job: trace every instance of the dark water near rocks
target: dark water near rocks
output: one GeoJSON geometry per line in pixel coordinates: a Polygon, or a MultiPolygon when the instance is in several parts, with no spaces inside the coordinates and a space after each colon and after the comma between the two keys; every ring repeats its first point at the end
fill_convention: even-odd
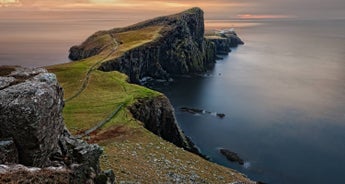
{"type": "Polygon", "coordinates": [[[158,88],[168,96],[175,108],[178,121],[186,135],[190,136],[203,152],[208,155],[216,162],[243,172],[251,178],[269,183],[282,183],[286,184],[295,183],[344,183],[343,173],[345,172],[345,27],[345,21],[329,21],[325,22],[313,21],[296,21],[276,22],[270,21],[254,27],[240,28],[237,31],[246,44],[237,48],[222,60],[218,61],[214,69],[206,77],[177,79],[169,86],[158,88]],[[218,151],[219,148],[226,148],[236,152],[246,161],[244,166],[228,162],[218,151]],[[203,109],[214,112],[225,113],[227,117],[223,119],[207,114],[193,115],[177,110],[184,106],[203,109]]]}
{"type": "MultiPolygon", "coordinates": [[[[191,137],[204,153],[208,155],[216,162],[243,172],[253,179],[273,183],[344,183],[342,176],[345,169],[345,21],[294,21],[272,22],[239,22],[233,23],[213,22],[213,26],[223,25],[227,26],[246,25],[236,30],[247,44],[236,49],[222,60],[218,61],[214,69],[206,77],[176,79],[170,86],[159,89],[167,95],[175,107],[179,123],[186,134],[191,137]],[[236,152],[246,161],[245,167],[230,163],[218,152],[218,148],[226,148],[236,152]],[[182,106],[201,108],[211,112],[226,113],[225,118],[221,119],[211,114],[195,115],[181,112],[177,109],[182,106]]],[[[82,41],[95,31],[130,24],[129,20],[110,20],[73,20],[69,19],[49,21],[45,20],[0,20],[0,65],[6,64],[30,66],[41,66],[67,62],[67,52],[69,47],[82,41]]]]}

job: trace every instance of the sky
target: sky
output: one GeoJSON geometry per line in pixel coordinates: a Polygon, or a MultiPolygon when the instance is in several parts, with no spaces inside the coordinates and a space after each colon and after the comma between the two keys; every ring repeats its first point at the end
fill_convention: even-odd
{"type": "Polygon", "coordinates": [[[214,0],[210,1],[196,0],[170,0],[166,1],[158,0],[0,0],[0,15],[3,17],[15,14],[14,11],[20,15],[23,12],[28,12],[32,11],[37,13],[47,11],[69,11],[82,12],[93,11],[98,12],[103,11],[103,13],[109,11],[127,14],[134,14],[138,16],[155,16],[164,13],[168,14],[173,12],[177,12],[188,8],[198,6],[205,10],[206,19],[253,19],[288,18],[315,19],[345,19],[345,0],[255,0],[214,0]]]}

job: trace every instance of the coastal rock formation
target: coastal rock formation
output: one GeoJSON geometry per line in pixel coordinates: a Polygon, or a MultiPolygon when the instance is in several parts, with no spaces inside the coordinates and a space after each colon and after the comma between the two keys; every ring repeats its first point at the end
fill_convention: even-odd
{"type": "MultiPolygon", "coordinates": [[[[102,153],[102,149],[97,145],[90,145],[83,141],[75,138],[65,129],[62,114],[62,110],[64,105],[63,98],[63,91],[58,83],[55,75],[41,68],[37,69],[18,68],[6,76],[2,76],[0,79],[2,86],[0,93],[0,123],[1,127],[0,132],[0,150],[1,160],[0,164],[22,164],[23,171],[30,172],[38,171],[31,168],[42,168],[53,167],[53,170],[59,168],[65,170],[71,183],[81,183],[92,182],[100,175],[99,158],[102,153]]],[[[11,169],[3,169],[0,178],[9,176],[14,174],[11,169]]],[[[14,177],[12,179],[19,179],[14,177]]]]}
{"type": "Polygon", "coordinates": [[[159,32],[160,36],[156,39],[127,51],[121,56],[102,63],[99,69],[103,71],[112,71],[116,70],[128,75],[131,82],[138,83],[140,78],[149,77],[168,80],[172,74],[175,75],[206,72],[205,71],[214,65],[216,57],[215,52],[215,45],[204,38],[204,22],[203,11],[199,8],[193,8],[181,13],[169,16],[160,17],[124,28],[113,29],[108,31],[101,31],[94,34],[79,46],[73,46],[70,50],[70,59],[74,60],[78,60],[95,55],[101,51],[97,45],[93,40],[109,35],[117,36],[115,35],[128,31],[137,30],[152,26],[162,26],[159,32]]]}
{"type": "Polygon", "coordinates": [[[224,118],[225,116],[225,114],[224,113],[212,112],[206,110],[194,108],[185,107],[181,107],[180,110],[180,111],[185,112],[192,114],[209,114],[214,115],[220,118],[224,118]]]}
{"type": "Polygon", "coordinates": [[[238,36],[236,32],[234,31],[222,31],[222,33],[217,33],[213,35],[209,35],[205,37],[208,41],[210,41],[214,43],[216,47],[216,53],[220,55],[226,55],[230,52],[232,47],[236,47],[239,45],[243,45],[244,43],[238,36]]]}
{"type": "Polygon", "coordinates": [[[201,156],[203,156],[197,148],[188,137],[185,136],[182,131],[177,124],[176,119],[174,114],[174,110],[169,101],[165,96],[160,96],[150,99],[139,99],[137,103],[130,107],[130,110],[133,115],[133,117],[144,123],[146,129],[150,130],[150,131],[168,141],[191,152],[195,153],[201,156]]]}
{"type": "Polygon", "coordinates": [[[225,149],[224,150],[223,148],[219,150],[221,154],[225,156],[228,160],[232,162],[236,162],[240,164],[241,165],[245,164],[244,163],[243,159],[241,158],[240,158],[238,154],[229,150],[225,149]]]}

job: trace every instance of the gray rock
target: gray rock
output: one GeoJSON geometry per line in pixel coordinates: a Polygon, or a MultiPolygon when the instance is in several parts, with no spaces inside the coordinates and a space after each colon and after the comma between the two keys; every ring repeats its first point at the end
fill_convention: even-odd
{"type": "Polygon", "coordinates": [[[193,142],[189,138],[185,136],[180,128],[177,123],[174,113],[174,109],[170,103],[169,99],[164,96],[156,96],[158,97],[151,98],[141,99],[136,103],[128,109],[134,115],[132,116],[145,124],[145,128],[149,130],[155,134],[172,143],[179,147],[181,147],[191,152],[199,155],[205,158],[200,152],[193,142]]]}
{"type": "Polygon", "coordinates": [[[14,138],[9,140],[0,141],[0,164],[7,163],[19,163],[24,165],[18,165],[11,167],[1,165],[0,170],[5,178],[16,183],[23,180],[27,180],[26,177],[41,180],[45,175],[59,178],[65,182],[67,179],[69,183],[94,183],[98,176],[104,176],[107,184],[115,181],[114,173],[108,172],[101,174],[99,163],[99,159],[103,151],[98,145],[93,144],[89,144],[72,136],[65,127],[62,115],[62,110],[64,105],[63,98],[63,91],[58,83],[55,75],[47,72],[45,69],[39,69],[17,68],[14,72],[10,73],[11,77],[0,77],[0,84],[11,83],[0,90],[0,138],[14,138]],[[25,174],[19,178],[14,177],[16,169],[21,172],[25,170],[25,174]],[[16,156],[16,150],[18,150],[18,158],[16,156]],[[43,167],[49,167],[48,171],[43,167]]]}
{"type": "Polygon", "coordinates": [[[13,139],[5,139],[1,140],[0,138],[0,164],[13,164],[18,163],[18,154],[17,149],[15,146],[13,139]]]}
{"type": "Polygon", "coordinates": [[[15,82],[16,79],[13,77],[4,77],[0,76],[0,90],[5,88],[9,86],[14,82],[15,82]]]}
{"type": "Polygon", "coordinates": [[[29,166],[42,167],[50,164],[49,158],[51,153],[57,150],[59,137],[64,129],[64,125],[62,115],[62,109],[64,105],[63,98],[63,89],[58,85],[56,77],[54,74],[48,73],[43,69],[18,69],[12,73],[11,76],[17,79],[22,79],[22,81],[14,85],[12,85],[0,90],[0,122],[1,126],[0,133],[1,137],[12,137],[18,149],[19,157],[19,163],[29,166]]]}

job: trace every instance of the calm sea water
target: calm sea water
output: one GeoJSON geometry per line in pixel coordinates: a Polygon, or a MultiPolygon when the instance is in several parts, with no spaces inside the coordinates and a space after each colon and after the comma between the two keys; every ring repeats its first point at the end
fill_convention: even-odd
{"type": "Polygon", "coordinates": [[[253,27],[238,28],[237,31],[246,44],[239,47],[223,59],[218,61],[214,69],[206,77],[176,79],[174,83],[169,86],[159,89],[169,97],[175,108],[178,121],[186,135],[190,136],[203,152],[208,155],[216,162],[243,172],[251,178],[269,183],[295,184],[316,183],[344,183],[345,159],[345,21],[286,21],[282,22],[272,21],[259,23],[253,27]],[[211,115],[193,115],[181,112],[177,109],[184,106],[198,108],[213,112],[226,113],[226,118],[220,119],[211,115]],[[229,162],[218,152],[218,148],[226,148],[238,153],[246,162],[245,166],[240,166],[229,162]]]}
{"type": "MultiPolygon", "coordinates": [[[[190,136],[199,147],[216,162],[243,172],[253,179],[271,183],[344,183],[342,175],[345,169],[345,21],[304,21],[234,22],[208,21],[210,27],[221,27],[238,26],[237,31],[246,44],[236,49],[222,60],[218,61],[214,69],[206,77],[176,79],[172,85],[158,88],[168,96],[176,109],[177,118],[186,135],[190,136]],[[247,161],[244,167],[229,162],[218,152],[218,148],[226,148],[236,152],[247,161]],[[181,112],[177,109],[184,106],[198,108],[213,112],[226,113],[226,118],[220,119],[211,115],[192,115],[181,112]]],[[[9,21],[2,19],[0,23],[0,65],[42,66],[68,62],[67,56],[69,47],[79,43],[95,31],[130,24],[129,20],[84,20],[67,19],[51,21],[43,20],[13,20],[9,21]]]]}

